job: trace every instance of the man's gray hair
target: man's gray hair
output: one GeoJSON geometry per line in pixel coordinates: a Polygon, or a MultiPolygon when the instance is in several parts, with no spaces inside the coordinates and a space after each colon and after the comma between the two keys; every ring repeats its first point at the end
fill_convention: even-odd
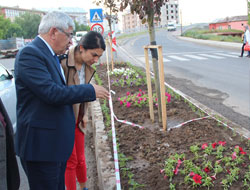
{"type": "Polygon", "coordinates": [[[248,25],[245,25],[246,30],[250,30],[249,29],[248,25]]]}
{"type": "Polygon", "coordinates": [[[52,11],[43,16],[38,29],[38,33],[41,34],[45,34],[49,32],[50,28],[54,27],[57,28],[61,29],[66,30],[70,27],[74,27],[72,28],[75,29],[75,25],[74,22],[71,17],[70,17],[66,14],[62,12],[58,11],[52,11]]]}

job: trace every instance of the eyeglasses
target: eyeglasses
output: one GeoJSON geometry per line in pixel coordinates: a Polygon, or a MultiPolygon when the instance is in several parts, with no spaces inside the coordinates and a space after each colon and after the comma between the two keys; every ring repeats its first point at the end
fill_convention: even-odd
{"type": "Polygon", "coordinates": [[[70,33],[66,32],[63,30],[59,28],[56,29],[63,33],[70,39],[74,38],[73,37],[73,33],[72,32],[70,33]]]}

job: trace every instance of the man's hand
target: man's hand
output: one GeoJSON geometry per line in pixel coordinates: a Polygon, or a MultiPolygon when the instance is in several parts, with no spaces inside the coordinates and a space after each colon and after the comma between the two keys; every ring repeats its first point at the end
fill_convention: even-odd
{"type": "Polygon", "coordinates": [[[110,96],[108,91],[103,87],[95,84],[93,84],[94,90],[95,88],[96,98],[98,98],[105,99],[109,97],[110,96]]]}

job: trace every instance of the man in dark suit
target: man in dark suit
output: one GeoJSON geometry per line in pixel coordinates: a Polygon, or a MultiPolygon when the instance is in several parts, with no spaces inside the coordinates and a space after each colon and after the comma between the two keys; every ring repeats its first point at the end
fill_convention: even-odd
{"type": "Polygon", "coordinates": [[[56,55],[63,54],[72,43],[74,23],[70,17],[62,12],[55,11],[49,13],[42,18],[38,31],[39,35],[28,45],[18,52],[15,63],[15,76],[17,99],[17,121],[16,142],[15,146],[18,157],[20,156],[23,167],[27,175],[31,190],[61,190],[65,189],[64,182],[64,174],[67,160],[72,152],[74,141],[75,122],[72,104],[93,101],[97,98],[107,98],[109,95],[107,90],[100,86],[90,84],[70,86],[66,86],[64,77],[61,66],[56,55]]]}

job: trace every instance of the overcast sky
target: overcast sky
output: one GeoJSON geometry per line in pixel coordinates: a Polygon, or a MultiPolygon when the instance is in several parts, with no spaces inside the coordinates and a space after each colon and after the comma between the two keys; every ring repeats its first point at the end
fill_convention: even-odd
{"type": "MultiPolygon", "coordinates": [[[[180,10],[182,13],[182,20],[184,24],[196,23],[203,22],[210,22],[216,19],[220,18],[224,18],[228,16],[247,15],[247,0],[179,0],[180,10]]],[[[93,0],[81,0],[83,1],[75,0],[40,0],[36,1],[26,0],[1,0],[0,6],[14,6],[19,5],[20,8],[25,8],[29,9],[34,8],[45,8],[72,7],[76,7],[83,8],[84,10],[89,12],[89,9],[97,8],[93,3],[92,5],[93,0]]]]}

